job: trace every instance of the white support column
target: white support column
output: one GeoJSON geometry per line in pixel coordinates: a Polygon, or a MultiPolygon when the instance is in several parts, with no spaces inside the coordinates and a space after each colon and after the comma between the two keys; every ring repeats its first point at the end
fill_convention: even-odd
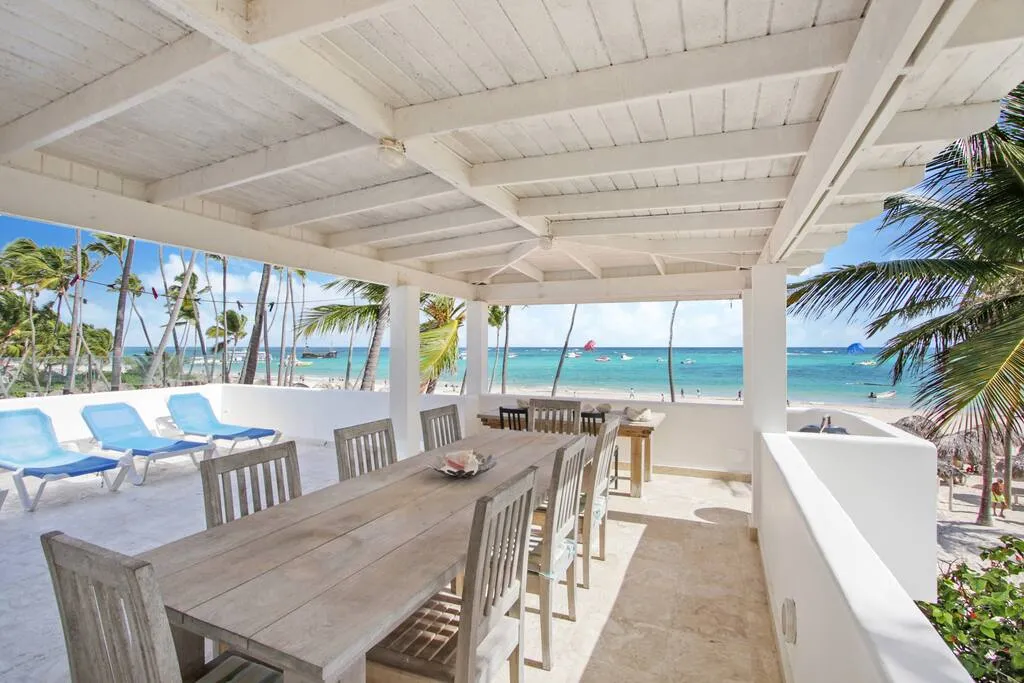
{"type": "Polygon", "coordinates": [[[751,291],[744,293],[744,397],[752,429],[752,471],[753,493],[751,527],[755,535],[760,521],[762,501],[760,495],[760,467],[761,433],[785,433],[787,426],[786,404],[787,398],[786,312],[786,269],[784,264],[763,264],[752,267],[751,291]]]}
{"type": "Polygon", "coordinates": [[[487,344],[488,330],[488,306],[486,302],[480,301],[467,301],[466,330],[466,354],[467,360],[466,393],[469,397],[479,396],[484,393],[488,369],[488,348],[487,344]]]}
{"type": "Polygon", "coordinates": [[[419,389],[420,382],[419,369],[419,301],[420,291],[416,286],[402,285],[390,288],[390,312],[391,316],[389,362],[390,397],[389,404],[391,418],[394,424],[397,450],[400,458],[409,457],[419,452],[421,439],[419,417],[420,400],[419,389]]]}

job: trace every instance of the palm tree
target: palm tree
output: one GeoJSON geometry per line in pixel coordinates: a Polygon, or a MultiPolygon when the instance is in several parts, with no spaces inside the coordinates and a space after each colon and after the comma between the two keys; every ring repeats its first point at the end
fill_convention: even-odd
{"type": "MultiPolygon", "coordinates": [[[[148,348],[151,353],[155,350],[144,319],[137,307],[137,299],[145,294],[141,280],[136,274],[130,274],[128,278],[128,285],[127,290],[131,299],[130,302],[132,312],[139,321],[148,348]]],[[[120,291],[122,279],[119,277],[115,281],[108,289],[115,291],[120,291]]]]}
{"type": "MultiPolygon", "coordinates": [[[[202,333],[201,306],[201,297],[211,289],[207,287],[199,288],[199,276],[193,272],[185,289],[185,297],[176,323],[184,326],[186,342],[188,338],[190,325],[196,333],[197,339],[204,362],[204,372],[207,376],[207,381],[212,381],[212,367],[209,362],[205,339],[202,333]]],[[[184,276],[180,275],[175,278],[176,284],[170,287],[172,296],[177,296],[184,280],[184,276]]],[[[190,373],[195,360],[193,353],[193,365],[190,365],[190,373]]]]}
{"type": "MultiPolygon", "coordinates": [[[[144,378],[143,386],[152,386],[157,368],[163,364],[165,350],[176,330],[176,323],[186,296],[187,288],[179,287],[170,310],[164,331],[160,341],[154,351],[154,355],[144,378]]],[[[191,280],[198,252],[194,250],[182,278],[183,283],[191,280]]]]}
{"type": "Polygon", "coordinates": [[[679,303],[677,300],[673,307],[671,317],[668,344],[667,358],[668,372],[668,377],[670,392],[671,402],[676,402],[676,395],[674,381],[673,358],[673,350],[674,324],[679,303]]]}
{"type": "Polygon", "coordinates": [[[284,287],[285,293],[285,299],[283,308],[281,312],[280,351],[280,355],[278,365],[277,382],[277,386],[283,386],[285,379],[286,355],[286,334],[287,316],[291,302],[291,295],[292,291],[291,282],[291,270],[285,267],[283,276],[288,284],[284,287]]]}
{"type": "Polygon", "coordinates": [[[507,388],[507,368],[509,352],[509,333],[510,311],[510,306],[506,305],[503,310],[504,314],[504,346],[502,360],[501,383],[501,393],[505,395],[507,388]]]}
{"type": "MultiPolygon", "coordinates": [[[[266,317],[266,298],[272,271],[271,264],[264,263],[257,298],[255,318],[239,382],[245,384],[252,384],[255,379],[261,336],[264,332],[266,317]]],[[[269,366],[269,353],[266,362],[269,366]]]]}
{"type": "Polygon", "coordinates": [[[115,325],[112,358],[110,387],[111,391],[119,391],[121,382],[124,340],[126,333],[125,313],[131,286],[130,279],[135,248],[135,240],[107,234],[96,234],[96,241],[89,245],[86,250],[103,258],[112,257],[116,258],[122,269],[118,291],[118,300],[115,318],[115,325]]]}
{"type": "Polygon", "coordinates": [[[339,304],[328,304],[314,307],[300,322],[303,332],[306,336],[356,330],[373,330],[362,375],[360,390],[373,390],[383,335],[390,322],[390,310],[387,286],[354,280],[342,279],[329,282],[323,286],[324,290],[338,292],[347,297],[361,300],[367,303],[339,304]]]}
{"type": "Polygon", "coordinates": [[[574,304],[573,307],[569,326],[554,378],[551,394],[552,397],[556,396],[558,383],[559,383],[561,373],[574,325],[578,304],[574,304]]]}
{"type": "Polygon", "coordinates": [[[82,295],[84,284],[82,236],[81,229],[75,228],[75,244],[72,257],[74,264],[74,292],[72,306],[72,315],[70,333],[70,340],[67,365],[67,380],[64,386],[63,394],[71,394],[75,388],[79,350],[82,300],[82,295]]]}
{"type": "Polygon", "coordinates": [[[889,197],[881,231],[901,228],[892,245],[897,259],[838,268],[791,286],[789,303],[795,312],[816,318],[825,314],[873,317],[867,328],[870,337],[894,322],[913,325],[890,339],[880,354],[880,360],[894,360],[892,377],[895,382],[909,372],[919,372],[921,380],[914,400],[942,427],[961,423],[981,431],[983,487],[977,523],[991,526],[992,446],[997,433],[1005,433],[1020,416],[1021,388],[1024,382],[1024,83],[1006,97],[999,122],[987,131],[953,142],[932,161],[918,190],[889,197]]]}
{"type": "MultiPolygon", "coordinates": [[[[208,254],[209,258],[221,263],[222,269],[222,281],[221,304],[220,312],[218,313],[215,306],[215,319],[227,312],[227,300],[228,264],[228,256],[208,254]]],[[[222,372],[222,383],[230,383],[230,364],[228,360],[227,344],[220,345],[222,372]]],[[[207,273],[207,281],[210,282],[209,277],[207,273]]]]}
{"type": "MultiPolygon", "coordinates": [[[[247,316],[232,309],[228,309],[217,316],[216,324],[206,330],[206,336],[220,340],[215,347],[214,352],[220,352],[223,358],[227,358],[227,348],[229,340],[232,344],[231,359],[235,357],[238,343],[247,336],[246,330],[248,322],[247,316]]],[[[225,378],[226,382],[230,382],[230,374],[225,378]]],[[[226,366],[230,369],[230,364],[226,366]]]]}
{"type": "Polygon", "coordinates": [[[500,339],[500,332],[505,319],[505,313],[503,308],[499,306],[489,306],[488,315],[488,325],[495,328],[495,356],[488,387],[488,393],[490,393],[493,387],[494,379],[498,365],[498,358],[500,339]]]}
{"type": "Polygon", "coordinates": [[[420,325],[420,369],[421,383],[425,389],[425,393],[434,393],[437,381],[441,375],[454,373],[457,367],[458,357],[458,332],[465,320],[465,303],[455,303],[454,297],[440,295],[429,295],[420,306],[428,319],[420,325]]]}

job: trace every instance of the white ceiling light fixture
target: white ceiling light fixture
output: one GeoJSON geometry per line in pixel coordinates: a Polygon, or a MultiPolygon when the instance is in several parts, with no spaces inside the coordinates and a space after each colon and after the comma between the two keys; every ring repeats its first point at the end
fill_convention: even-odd
{"type": "Polygon", "coordinates": [[[397,139],[390,137],[383,137],[379,139],[379,145],[377,151],[377,160],[390,168],[395,169],[400,168],[405,165],[407,157],[405,145],[397,139]]]}

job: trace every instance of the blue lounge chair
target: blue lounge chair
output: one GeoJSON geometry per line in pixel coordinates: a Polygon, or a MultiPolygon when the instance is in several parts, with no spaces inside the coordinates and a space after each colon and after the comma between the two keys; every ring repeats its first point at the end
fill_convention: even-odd
{"type": "Polygon", "coordinates": [[[198,469],[197,453],[203,453],[204,460],[212,456],[213,448],[212,444],[166,438],[152,435],[134,408],[124,403],[99,404],[82,408],[82,415],[90,430],[102,449],[122,452],[125,456],[142,457],[146,459],[141,476],[129,477],[133,484],[140,485],[144,482],[151,464],[154,459],[183,455],[189,455],[198,469]]]}
{"type": "Polygon", "coordinates": [[[172,395],[168,400],[168,407],[174,422],[180,431],[186,436],[199,436],[210,442],[219,441],[231,441],[229,455],[241,441],[256,440],[259,446],[263,446],[263,439],[272,439],[267,445],[273,445],[281,436],[280,432],[272,429],[248,427],[223,423],[217,419],[207,398],[198,393],[172,395]]]}
{"type": "Polygon", "coordinates": [[[88,455],[63,448],[58,441],[50,418],[38,408],[0,412],[0,468],[13,471],[13,482],[25,511],[34,510],[48,482],[80,475],[99,473],[111,492],[116,491],[128,473],[135,473],[131,457],[116,459],[88,455]],[[34,496],[30,496],[24,482],[24,477],[35,477],[42,480],[34,496]],[[118,470],[111,479],[111,470],[118,470]]]}

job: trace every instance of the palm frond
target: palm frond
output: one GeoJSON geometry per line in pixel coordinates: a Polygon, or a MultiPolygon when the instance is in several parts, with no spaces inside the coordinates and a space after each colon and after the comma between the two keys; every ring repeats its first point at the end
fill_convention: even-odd
{"type": "Polygon", "coordinates": [[[382,306],[378,304],[325,304],[310,309],[301,319],[299,325],[301,333],[306,336],[344,332],[354,329],[359,330],[369,329],[381,318],[382,306]]]}
{"type": "Polygon", "coordinates": [[[420,335],[420,371],[421,381],[428,381],[439,377],[444,374],[453,372],[457,369],[458,349],[458,331],[462,320],[454,319],[443,324],[425,329],[421,328],[420,335]]]}

